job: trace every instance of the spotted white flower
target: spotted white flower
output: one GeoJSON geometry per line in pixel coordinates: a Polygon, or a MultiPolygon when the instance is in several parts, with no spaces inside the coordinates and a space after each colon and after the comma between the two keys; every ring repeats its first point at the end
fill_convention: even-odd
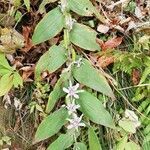
{"type": "Polygon", "coordinates": [[[71,19],[73,18],[69,15],[68,15],[65,20],[66,25],[69,30],[72,30],[74,22],[75,22],[75,19],[71,19]]]}
{"type": "Polygon", "coordinates": [[[75,99],[79,99],[79,97],[78,93],[80,93],[84,91],[85,90],[77,90],[79,87],[79,83],[77,83],[77,84],[73,86],[71,81],[69,81],[69,87],[67,88],[64,87],[63,90],[66,94],[67,93],[66,99],[67,98],[71,97],[69,98],[73,99],[74,97],[75,99]]]}
{"type": "Polygon", "coordinates": [[[82,114],[79,118],[76,114],[73,114],[73,118],[71,119],[67,119],[70,123],[67,127],[67,129],[74,129],[78,131],[78,128],[81,127],[85,127],[85,124],[82,122],[81,121],[83,116],[82,114]]]}
{"type": "Polygon", "coordinates": [[[77,109],[80,108],[80,105],[76,105],[75,103],[75,99],[73,99],[71,104],[69,101],[69,104],[68,102],[66,107],[68,110],[68,114],[70,115],[76,112],[77,109]]]}
{"type": "Polygon", "coordinates": [[[134,113],[135,112],[127,109],[125,111],[125,117],[129,119],[131,121],[132,121],[135,128],[139,127],[141,124],[139,120],[138,121],[138,116],[134,113]]]}
{"type": "Polygon", "coordinates": [[[73,63],[77,65],[77,67],[78,67],[82,66],[80,65],[83,64],[82,58],[79,58],[78,60],[73,63]]]}

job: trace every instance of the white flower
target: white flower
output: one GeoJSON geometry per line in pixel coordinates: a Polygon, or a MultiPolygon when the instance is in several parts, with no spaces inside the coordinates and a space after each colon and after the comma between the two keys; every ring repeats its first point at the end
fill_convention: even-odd
{"type": "Polygon", "coordinates": [[[129,119],[129,120],[133,122],[135,128],[139,127],[141,124],[139,120],[138,121],[138,117],[133,111],[126,109],[125,112],[125,117],[129,119]]]}
{"type": "Polygon", "coordinates": [[[78,128],[81,127],[85,127],[85,124],[81,122],[83,116],[82,114],[79,118],[76,114],[73,114],[73,118],[71,119],[67,119],[70,123],[67,128],[68,129],[73,129],[73,128],[78,131],[78,128]]]}
{"type": "Polygon", "coordinates": [[[77,84],[73,86],[71,81],[69,81],[69,86],[70,87],[66,88],[64,86],[63,91],[67,93],[66,99],[67,98],[71,97],[69,98],[73,99],[74,97],[75,99],[79,99],[79,97],[78,93],[80,93],[84,91],[85,90],[77,90],[79,87],[79,83],[77,83],[77,84]]]}
{"type": "Polygon", "coordinates": [[[76,105],[75,103],[75,99],[73,99],[72,103],[68,103],[66,107],[68,110],[69,115],[73,114],[75,111],[76,113],[76,111],[80,106],[81,105],[76,105]]]}
{"type": "Polygon", "coordinates": [[[18,100],[15,96],[14,101],[14,105],[17,110],[20,110],[22,108],[22,104],[19,99],[18,100]]]}
{"type": "Polygon", "coordinates": [[[83,58],[79,58],[78,60],[73,63],[77,65],[77,67],[78,67],[82,66],[80,65],[83,64],[82,59],[83,58]]]}
{"type": "Polygon", "coordinates": [[[65,20],[67,21],[65,22],[68,29],[71,30],[72,30],[73,26],[73,25],[75,21],[76,20],[72,19],[70,15],[68,15],[65,20]]]}

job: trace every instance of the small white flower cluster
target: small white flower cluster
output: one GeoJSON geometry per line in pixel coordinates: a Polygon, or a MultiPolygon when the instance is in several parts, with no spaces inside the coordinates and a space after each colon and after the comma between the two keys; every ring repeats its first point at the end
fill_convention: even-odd
{"type": "Polygon", "coordinates": [[[68,67],[63,70],[63,72],[67,72],[70,71],[72,66],[75,65],[79,68],[82,64],[84,64],[84,62],[82,60],[82,58],[80,58],[76,61],[74,61],[68,65],[68,67]]]}
{"type": "Polygon", "coordinates": [[[72,19],[71,15],[67,15],[69,16],[66,16],[65,22],[66,26],[69,30],[70,32],[72,30],[74,22],[75,23],[76,22],[75,19],[72,19]]]}
{"type": "Polygon", "coordinates": [[[67,94],[66,98],[70,100],[68,101],[66,106],[65,107],[67,108],[69,116],[71,117],[67,119],[70,123],[67,128],[68,129],[74,129],[78,131],[78,128],[84,126],[86,125],[82,122],[81,123],[82,119],[83,115],[82,114],[79,118],[77,115],[77,109],[80,108],[80,105],[76,105],[75,103],[76,99],[79,99],[79,97],[78,93],[80,93],[84,91],[85,90],[77,90],[79,87],[79,83],[75,84],[77,85],[72,85],[72,83],[73,82],[69,81],[69,87],[67,88],[64,87],[63,90],[66,94],[67,92],[67,94]]]}

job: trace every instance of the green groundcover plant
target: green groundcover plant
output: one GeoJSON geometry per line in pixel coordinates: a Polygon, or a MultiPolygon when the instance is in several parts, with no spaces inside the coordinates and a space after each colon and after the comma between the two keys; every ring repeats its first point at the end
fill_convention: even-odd
{"type": "MultiPolygon", "coordinates": [[[[42,74],[45,72],[52,74],[59,70],[61,72],[55,85],[49,96],[44,110],[42,107],[35,102],[30,103],[30,114],[36,109],[43,114],[43,120],[37,127],[33,142],[34,145],[46,140],[50,141],[47,147],[47,150],[63,150],[67,149],[80,150],[100,150],[104,149],[125,150],[139,150],[143,147],[144,149],[149,148],[149,133],[150,129],[148,117],[145,116],[149,114],[149,98],[141,104],[141,99],[146,96],[142,93],[142,89],[138,88],[134,96],[133,101],[140,102],[138,110],[139,113],[143,111],[144,106],[147,114],[142,115],[141,120],[138,117],[134,111],[130,109],[122,110],[112,110],[111,106],[115,105],[115,101],[120,98],[119,94],[124,97],[119,91],[112,78],[101,69],[101,70],[94,66],[92,62],[88,58],[84,52],[90,53],[102,51],[97,41],[97,32],[89,26],[76,21],[73,17],[73,12],[77,16],[81,16],[88,17],[93,16],[105,24],[106,20],[101,16],[90,0],[61,0],[58,5],[46,14],[36,26],[32,38],[34,46],[51,39],[60,34],[61,36],[59,44],[51,46],[40,58],[36,65],[34,74],[35,78],[34,82],[38,84],[42,81],[42,74]],[[137,129],[141,126],[141,122],[145,124],[147,137],[142,142],[138,142],[134,135],[137,133],[137,129]],[[103,134],[103,131],[109,133],[109,135],[115,138],[114,142],[102,141],[101,134],[97,134],[97,130],[103,134]],[[117,115],[116,111],[120,112],[117,115]],[[116,97],[116,93],[119,93],[116,97]]],[[[0,96],[3,96],[10,91],[12,87],[17,88],[23,85],[23,79],[15,68],[10,66],[6,58],[4,53],[0,53],[0,96]]],[[[140,83],[141,84],[145,83],[149,74],[149,57],[142,56],[139,60],[145,61],[141,67],[137,60],[138,56],[134,58],[132,54],[117,52],[115,56],[121,59],[117,61],[114,67],[114,72],[118,70],[131,74],[131,72],[134,67],[138,67],[145,70],[142,76],[140,83]],[[128,63],[131,58],[136,63],[128,63]]],[[[44,11],[44,7],[47,2],[43,1],[39,8],[40,13],[44,11]]],[[[29,12],[30,9],[29,1],[24,1],[29,12]]],[[[1,145],[6,141],[4,137],[0,141],[1,145]]],[[[149,94],[149,87],[145,91],[149,94]]],[[[53,0],[52,2],[58,1],[57,0],[53,0]]]]}

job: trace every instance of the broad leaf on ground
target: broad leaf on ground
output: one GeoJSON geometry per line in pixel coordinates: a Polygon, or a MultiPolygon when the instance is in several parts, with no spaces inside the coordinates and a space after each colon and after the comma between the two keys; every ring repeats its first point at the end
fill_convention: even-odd
{"type": "Polygon", "coordinates": [[[66,51],[63,47],[59,46],[55,46],[55,45],[51,47],[46,53],[42,55],[36,66],[35,71],[35,76],[36,80],[40,80],[40,76],[42,72],[47,71],[50,73],[53,73],[55,71],[64,64],[67,59],[66,52],[66,51]]]}
{"type": "Polygon", "coordinates": [[[70,41],[74,44],[86,50],[93,51],[100,50],[100,47],[96,41],[96,37],[97,33],[94,30],[87,26],[82,24],[76,23],[74,23],[73,28],[70,33],[70,41]]]}
{"type": "Polygon", "coordinates": [[[113,120],[110,114],[109,113],[104,107],[100,101],[96,97],[89,93],[85,91],[84,92],[79,94],[79,98],[77,102],[80,106],[81,110],[85,116],[87,116],[89,119],[95,123],[103,125],[107,127],[114,128],[114,125],[113,120]]]}
{"type": "Polygon", "coordinates": [[[60,10],[61,9],[57,7],[57,8],[54,9],[47,13],[44,17],[38,24],[36,27],[32,38],[33,44],[35,44],[35,45],[43,42],[48,40],[49,39],[53,38],[55,36],[63,29],[64,23],[64,17],[60,10]]]}
{"type": "Polygon", "coordinates": [[[84,59],[83,58],[83,62],[80,67],[76,67],[75,65],[73,72],[73,75],[76,80],[82,84],[86,85],[86,86],[91,88],[104,94],[110,97],[114,98],[114,95],[107,81],[103,75],[99,72],[90,64],[88,60],[84,59]]]}
{"type": "Polygon", "coordinates": [[[52,136],[58,132],[66,122],[67,116],[68,118],[68,113],[66,109],[62,108],[60,109],[57,111],[56,111],[48,116],[48,117],[45,118],[38,127],[37,131],[36,131],[34,143],[36,143],[46,139],[52,136]]]}

